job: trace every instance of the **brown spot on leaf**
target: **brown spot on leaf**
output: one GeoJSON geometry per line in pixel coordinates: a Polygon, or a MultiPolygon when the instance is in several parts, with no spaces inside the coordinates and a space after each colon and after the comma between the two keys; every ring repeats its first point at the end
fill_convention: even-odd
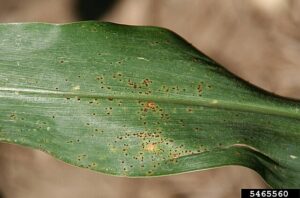
{"type": "Polygon", "coordinates": [[[201,95],[203,90],[203,88],[202,83],[199,83],[197,88],[199,95],[201,95]]]}
{"type": "Polygon", "coordinates": [[[175,153],[172,155],[173,159],[176,159],[180,157],[180,154],[179,153],[175,153]]]}
{"type": "Polygon", "coordinates": [[[149,86],[152,82],[151,80],[147,79],[146,78],[143,82],[143,83],[145,86],[149,86]]]}
{"type": "Polygon", "coordinates": [[[187,110],[190,114],[193,110],[191,108],[187,108],[187,110]]]}
{"type": "Polygon", "coordinates": [[[151,152],[155,151],[156,147],[157,147],[156,144],[151,143],[145,146],[145,150],[151,152]]]}
{"type": "Polygon", "coordinates": [[[144,106],[144,110],[145,112],[151,109],[151,110],[155,110],[157,106],[153,101],[150,101],[146,102],[144,106]]]}

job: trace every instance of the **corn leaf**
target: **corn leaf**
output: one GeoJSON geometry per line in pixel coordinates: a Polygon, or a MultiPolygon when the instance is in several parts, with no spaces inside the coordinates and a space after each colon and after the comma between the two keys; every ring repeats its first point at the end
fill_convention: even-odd
{"type": "Polygon", "coordinates": [[[212,60],[198,51],[178,36],[167,30],[154,27],[135,27],[106,23],[88,22],[61,25],[41,24],[0,24],[0,142],[19,144],[44,151],[69,164],[109,174],[124,176],[158,176],[205,169],[229,165],[239,165],[251,168],[261,175],[272,187],[300,188],[300,163],[299,159],[300,147],[300,102],[281,98],[254,87],[234,76],[212,60]]]}

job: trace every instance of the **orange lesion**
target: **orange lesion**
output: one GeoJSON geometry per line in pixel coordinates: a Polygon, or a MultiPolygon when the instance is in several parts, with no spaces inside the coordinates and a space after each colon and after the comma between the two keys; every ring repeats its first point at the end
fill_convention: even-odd
{"type": "Polygon", "coordinates": [[[147,151],[152,152],[156,150],[157,146],[156,144],[151,143],[147,145],[146,144],[145,149],[147,151]]]}
{"type": "Polygon", "coordinates": [[[146,102],[144,106],[144,110],[145,112],[149,110],[155,110],[157,108],[157,104],[156,106],[155,102],[151,101],[147,101],[149,102],[146,102]]]}

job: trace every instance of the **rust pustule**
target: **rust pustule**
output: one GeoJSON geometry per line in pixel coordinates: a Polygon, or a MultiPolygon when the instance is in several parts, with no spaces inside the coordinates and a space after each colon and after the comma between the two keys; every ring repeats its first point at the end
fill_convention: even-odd
{"type": "Polygon", "coordinates": [[[153,101],[149,101],[147,102],[146,102],[144,106],[144,110],[145,112],[149,110],[155,110],[157,106],[153,101]]]}

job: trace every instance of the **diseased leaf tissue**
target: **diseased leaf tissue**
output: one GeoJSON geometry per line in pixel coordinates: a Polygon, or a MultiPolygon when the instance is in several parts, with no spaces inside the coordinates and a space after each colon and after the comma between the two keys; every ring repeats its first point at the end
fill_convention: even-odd
{"type": "Polygon", "coordinates": [[[248,167],[256,171],[273,187],[300,187],[300,163],[299,159],[300,145],[300,103],[276,97],[254,87],[235,77],[173,33],[167,30],[153,27],[132,27],[107,23],[83,22],[64,25],[36,24],[0,24],[0,141],[18,144],[42,150],[70,164],[110,174],[125,176],[144,176],[165,175],[229,165],[240,165],[248,167]]]}

